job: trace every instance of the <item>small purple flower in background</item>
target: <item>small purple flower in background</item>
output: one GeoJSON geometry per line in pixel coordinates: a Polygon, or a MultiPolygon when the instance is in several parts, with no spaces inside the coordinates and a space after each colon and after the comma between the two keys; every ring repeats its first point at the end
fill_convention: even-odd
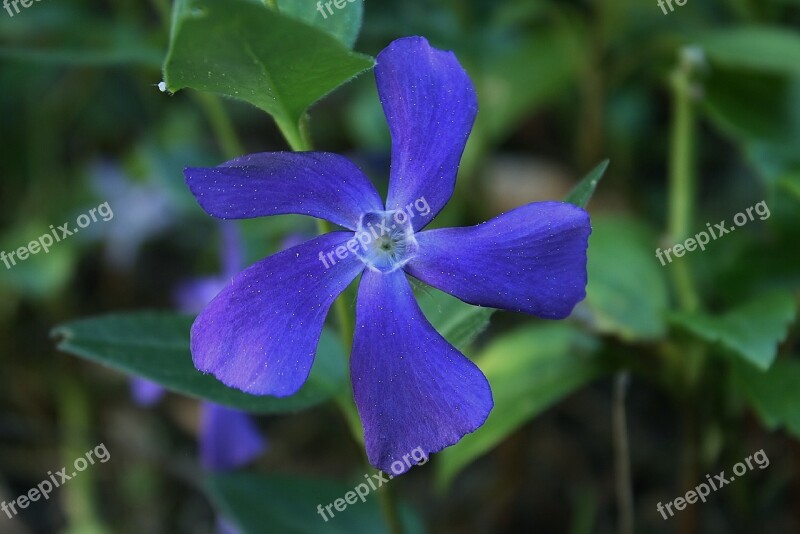
{"type": "Polygon", "coordinates": [[[241,269],[244,262],[244,252],[240,232],[234,223],[221,221],[219,225],[221,235],[219,255],[221,266],[221,271],[219,275],[190,279],[179,284],[173,296],[178,309],[184,312],[194,314],[200,313],[205,306],[216,296],[241,269]]]}
{"type": "MultiPolygon", "coordinates": [[[[246,413],[207,402],[201,402],[199,442],[200,462],[204,469],[211,472],[232,470],[246,465],[267,450],[269,444],[259,432],[251,417],[246,413]]],[[[223,221],[219,226],[222,235],[220,253],[223,273],[219,276],[190,280],[180,285],[175,296],[178,308],[185,313],[197,313],[223,289],[233,275],[241,269],[243,254],[240,236],[235,224],[223,221]]],[[[131,391],[133,399],[138,405],[149,407],[157,403],[167,393],[159,384],[135,376],[131,381],[131,391]]],[[[222,516],[217,519],[217,534],[239,534],[239,530],[222,516]]]]}
{"type": "Polygon", "coordinates": [[[176,221],[176,210],[167,190],[164,186],[152,180],[144,183],[137,182],[125,174],[119,164],[104,162],[96,162],[89,167],[89,179],[96,192],[112,206],[126,206],[115,214],[114,224],[92,226],[88,231],[105,238],[108,260],[117,268],[128,269],[132,267],[141,248],[146,242],[169,229],[176,221]]]}
{"type": "Polygon", "coordinates": [[[146,379],[138,377],[133,377],[130,381],[131,396],[136,404],[143,407],[151,407],[158,403],[167,392],[163,387],[156,383],[146,379]]]}
{"type": "MultiPolygon", "coordinates": [[[[202,402],[201,406],[199,443],[200,463],[205,470],[211,472],[234,470],[251,462],[267,450],[268,444],[248,414],[207,402],[202,402]]],[[[131,380],[132,397],[137,404],[144,407],[152,407],[166,394],[166,390],[157,384],[148,380],[136,377],[131,380]]],[[[217,516],[217,534],[240,534],[240,530],[224,517],[217,516]]]]}
{"type": "Polygon", "coordinates": [[[223,471],[235,469],[249,463],[266,450],[267,446],[266,440],[262,437],[250,416],[243,412],[210,403],[204,402],[201,418],[200,451],[201,464],[207,471],[223,471]]]}
{"type": "Polygon", "coordinates": [[[550,319],[565,318],[585,295],[587,242],[592,228],[586,211],[561,202],[530,203],[474,227],[422,231],[452,196],[459,162],[477,112],[477,99],[471,81],[452,53],[434,49],[421,36],[396,40],[378,55],[375,76],[392,137],[392,159],[388,197],[385,204],[359,168],[342,156],[322,152],[252,154],[212,168],[186,168],[187,184],[205,211],[218,218],[231,219],[295,213],[326,219],[351,231],[334,231],[269,257],[242,271],[203,311],[193,325],[191,347],[195,366],[231,386],[252,394],[286,396],[296,393],[309,376],[325,317],[335,298],[361,274],[350,368],[355,400],[364,428],[367,453],[371,464],[389,473],[393,462],[419,447],[428,455],[451,445],[483,424],[494,404],[488,382],[478,368],[436,332],[423,315],[415,299],[407,274],[472,304],[527,313],[550,319]],[[375,239],[355,241],[370,231],[375,239]]]}
{"type": "MultiPolygon", "coordinates": [[[[201,425],[199,445],[202,466],[210,471],[227,470],[239,467],[251,461],[265,450],[267,446],[265,439],[261,436],[249,415],[243,412],[207,402],[201,402],[201,425]]],[[[184,312],[195,314],[202,310],[226,285],[232,276],[241,269],[243,253],[239,232],[234,223],[221,222],[219,226],[222,236],[220,250],[223,275],[190,280],[180,285],[175,297],[179,309],[184,312]]],[[[159,385],[146,379],[136,377],[131,380],[131,391],[135,402],[142,406],[152,406],[164,396],[165,390],[159,385]]]]}
{"type": "MultiPolygon", "coordinates": [[[[243,466],[255,459],[267,449],[267,443],[248,414],[235,409],[231,409],[208,402],[202,402],[199,443],[201,465],[208,471],[222,471],[234,469],[243,466]]],[[[152,407],[162,399],[166,392],[161,386],[148,380],[136,377],[131,380],[132,397],[137,406],[152,407]]]]}

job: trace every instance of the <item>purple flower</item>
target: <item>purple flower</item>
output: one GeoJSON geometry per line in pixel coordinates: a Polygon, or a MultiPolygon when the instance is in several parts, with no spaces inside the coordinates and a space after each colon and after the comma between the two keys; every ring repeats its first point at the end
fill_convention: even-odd
{"type": "Polygon", "coordinates": [[[331,232],[269,257],[242,271],[204,310],[193,325],[191,347],[195,366],[231,386],[252,394],[286,396],[296,393],[307,379],[327,312],[338,295],[361,273],[356,310],[356,326],[350,365],[354,396],[364,428],[367,453],[372,464],[387,472],[413,450],[420,447],[427,455],[445,448],[482,425],[494,405],[488,381],[477,367],[437,333],[417,306],[407,274],[445,291],[470,304],[505,309],[553,319],[566,317],[585,295],[587,242],[591,229],[588,214],[578,207],[558,202],[530,203],[475,227],[422,231],[445,205],[453,192],[458,165],[477,111],[477,97],[468,76],[452,53],[433,49],[424,38],[412,37],[397,40],[378,55],[375,72],[379,93],[392,135],[392,161],[388,197],[385,204],[364,174],[346,158],[331,153],[265,153],[243,156],[215,168],[186,168],[186,182],[204,210],[215,217],[231,219],[295,213],[326,219],[349,230],[331,232]]]}
{"type": "MultiPolygon", "coordinates": [[[[203,401],[201,405],[201,424],[199,443],[201,463],[207,470],[214,471],[234,469],[250,462],[267,448],[267,442],[260,434],[250,416],[243,412],[203,401]]],[[[222,222],[220,228],[222,236],[219,254],[223,271],[221,275],[190,280],[180,285],[175,295],[179,310],[188,313],[198,313],[224,288],[228,281],[241,267],[243,253],[240,235],[234,223],[222,222]]],[[[166,390],[159,385],[146,379],[135,377],[131,381],[132,395],[136,403],[142,406],[152,406],[164,396],[166,390]]]]}
{"type": "Polygon", "coordinates": [[[267,447],[267,443],[261,435],[249,415],[243,412],[207,402],[202,402],[202,409],[200,439],[199,443],[201,462],[204,468],[210,471],[222,471],[235,469],[248,463],[261,454],[267,447]]]}
{"type": "Polygon", "coordinates": [[[215,297],[242,268],[244,252],[243,252],[240,232],[234,223],[223,221],[219,225],[221,236],[219,254],[222,272],[218,275],[189,279],[179,284],[173,296],[174,301],[180,311],[191,314],[197,314],[215,297]]]}
{"type": "Polygon", "coordinates": [[[87,231],[96,236],[101,236],[106,242],[106,253],[110,262],[118,268],[131,269],[143,245],[149,240],[161,234],[175,224],[177,210],[166,187],[154,179],[140,183],[128,176],[119,165],[107,162],[96,162],[90,166],[88,173],[94,190],[113,207],[125,205],[126,209],[117,210],[113,224],[93,225],[87,231]]]}
{"type": "Polygon", "coordinates": [[[166,393],[166,390],[158,384],[147,379],[139,377],[133,377],[130,381],[130,389],[131,395],[135,403],[142,407],[151,407],[158,403],[166,393]]]}
{"type": "MultiPolygon", "coordinates": [[[[267,442],[261,435],[250,416],[246,413],[205,401],[200,404],[201,410],[201,420],[199,442],[201,464],[209,471],[221,471],[234,469],[247,464],[266,450],[267,442]]],[[[144,407],[151,407],[161,400],[166,393],[165,389],[158,384],[142,378],[134,377],[131,381],[132,397],[137,404],[144,407]]]]}

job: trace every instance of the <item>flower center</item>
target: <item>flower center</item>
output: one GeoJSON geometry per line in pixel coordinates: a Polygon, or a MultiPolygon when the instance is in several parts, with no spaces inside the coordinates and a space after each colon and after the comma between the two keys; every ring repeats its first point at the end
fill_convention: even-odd
{"type": "Polygon", "coordinates": [[[367,267],[375,271],[388,273],[397,270],[403,266],[416,255],[418,247],[414,232],[407,213],[401,210],[367,212],[363,214],[359,223],[354,237],[358,241],[359,245],[356,250],[357,255],[367,267]]]}

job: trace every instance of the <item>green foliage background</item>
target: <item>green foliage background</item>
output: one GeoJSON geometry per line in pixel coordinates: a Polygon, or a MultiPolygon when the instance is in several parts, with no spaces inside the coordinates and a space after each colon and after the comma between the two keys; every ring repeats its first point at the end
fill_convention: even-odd
{"type": "MultiPolygon", "coordinates": [[[[0,273],[0,500],[11,500],[99,442],[106,443],[113,461],[85,472],[50,501],[37,503],[12,520],[0,516],[2,532],[209,532],[221,511],[247,532],[387,531],[398,525],[407,532],[625,532],[624,465],[630,462],[635,532],[795,532],[799,530],[800,384],[797,307],[800,290],[800,4],[795,0],[693,0],[665,15],[655,1],[475,0],[355,1],[324,19],[310,0],[168,0],[134,1],[44,0],[12,16],[0,10],[0,250],[10,251],[107,200],[116,217],[0,273]],[[568,320],[555,323],[469,306],[427,287],[416,287],[423,310],[439,331],[480,366],[492,384],[496,406],[485,426],[390,485],[399,503],[396,522],[386,521],[377,497],[326,524],[316,514],[316,506],[342,495],[365,475],[346,369],[347,339],[326,327],[311,380],[295,398],[254,398],[229,389],[192,369],[188,348],[188,317],[175,313],[172,295],[181,280],[217,273],[218,230],[183,186],[182,167],[214,165],[246,152],[315,149],[349,154],[385,191],[390,141],[370,69],[375,55],[395,37],[423,34],[436,47],[454,51],[475,82],[481,110],[461,166],[455,195],[435,226],[473,225],[529,201],[563,199],[588,207],[592,217],[587,297],[568,320]],[[246,473],[205,476],[196,464],[197,405],[196,397],[255,412],[272,450],[246,473]],[[655,503],[666,502],[762,448],[771,463],[665,521],[655,503]],[[771,213],[662,267],[655,253],[763,201],[771,213]],[[131,405],[125,373],[146,376],[176,393],[150,411],[131,405]],[[611,422],[626,405],[629,453],[620,456],[621,435],[611,422]]],[[[312,220],[283,216],[240,223],[249,264],[279,249],[286,236],[318,232],[312,220]]],[[[352,312],[353,288],[341,303],[352,312]]]]}

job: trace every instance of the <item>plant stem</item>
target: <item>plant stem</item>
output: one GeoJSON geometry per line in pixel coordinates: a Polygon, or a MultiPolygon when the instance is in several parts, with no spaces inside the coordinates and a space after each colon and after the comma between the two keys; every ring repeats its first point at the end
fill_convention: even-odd
{"type": "MultiPolygon", "coordinates": [[[[677,243],[685,239],[689,234],[693,221],[695,187],[693,171],[696,121],[692,99],[692,67],[690,61],[684,60],[680,66],[676,68],[670,79],[673,99],[673,114],[672,119],[669,170],[669,199],[668,232],[670,243],[677,243]]],[[[695,311],[699,306],[699,300],[687,261],[678,261],[670,266],[680,306],[685,311],[695,311]]]]}
{"type": "MultiPolygon", "coordinates": [[[[694,150],[696,127],[694,101],[693,73],[703,59],[699,51],[689,48],[682,48],[680,62],[670,77],[673,105],[670,147],[668,236],[671,244],[679,243],[689,236],[693,224],[695,191],[694,170],[694,150]]],[[[705,352],[702,346],[691,342],[680,347],[683,357],[681,361],[686,391],[682,393],[681,405],[683,416],[680,486],[685,490],[694,487],[698,474],[698,441],[700,437],[700,422],[696,412],[696,395],[705,364],[705,352]]],[[[678,261],[671,265],[671,271],[680,309],[685,312],[694,312],[701,306],[688,261],[678,261]]],[[[697,532],[697,517],[693,509],[679,518],[679,531],[689,534],[697,532]]]]}
{"type": "MultiPolygon", "coordinates": [[[[63,377],[58,379],[58,406],[61,425],[62,445],[61,453],[64,465],[71,467],[75,459],[84,455],[90,447],[88,432],[90,427],[89,416],[90,410],[89,401],[84,391],[70,378],[63,377]]],[[[80,477],[65,488],[65,499],[68,527],[66,532],[96,534],[108,532],[97,514],[93,496],[94,476],[90,471],[80,473],[80,477]]]]}
{"type": "Polygon", "coordinates": [[[243,154],[244,150],[231,121],[226,112],[220,98],[212,94],[200,91],[191,92],[200,105],[210,123],[220,148],[227,159],[232,159],[243,154]]]}
{"type": "Polygon", "coordinates": [[[390,534],[403,534],[404,530],[400,518],[392,485],[387,485],[378,489],[378,495],[382,509],[390,534]]]}
{"type": "MultiPolygon", "coordinates": [[[[698,453],[699,431],[699,423],[696,412],[696,404],[692,401],[695,397],[691,399],[686,399],[683,406],[682,435],[683,433],[680,462],[680,485],[684,493],[697,485],[699,457],[698,453]]],[[[698,533],[697,522],[697,507],[688,507],[685,513],[680,515],[678,519],[678,532],[685,534],[694,534],[698,533]]]]}
{"type": "MultiPolygon", "coordinates": [[[[354,321],[347,304],[348,292],[346,288],[334,302],[333,309],[346,355],[351,351],[354,332],[354,321]]],[[[350,394],[351,388],[349,387],[334,398],[336,403],[342,413],[355,440],[363,451],[363,430],[360,419],[350,394]]],[[[296,128],[287,128],[279,122],[279,127],[290,146],[295,151],[309,151],[313,149],[309,127],[308,116],[304,114],[296,128]]],[[[377,492],[388,530],[392,534],[403,534],[403,529],[399,517],[397,505],[391,487],[387,486],[382,488],[377,492]]],[[[321,219],[317,219],[318,234],[329,233],[332,229],[331,223],[321,219]]],[[[365,464],[370,472],[374,469],[364,455],[365,464]]],[[[346,356],[346,362],[349,366],[349,356],[346,356]]]]}
{"type": "Polygon", "coordinates": [[[634,528],[633,495],[631,481],[630,455],[627,428],[625,400],[629,379],[629,374],[623,371],[617,374],[614,381],[612,413],[613,443],[615,458],[615,476],[618,516],[618,534],[633,534],[634,528]]]}
{"type": "Polygon", "coordinates": [[[157,12],[160,20],[165,28],[169,29],[169,23],[172,7],[167,0],[150,0],[152,5],[157,12]]]}

